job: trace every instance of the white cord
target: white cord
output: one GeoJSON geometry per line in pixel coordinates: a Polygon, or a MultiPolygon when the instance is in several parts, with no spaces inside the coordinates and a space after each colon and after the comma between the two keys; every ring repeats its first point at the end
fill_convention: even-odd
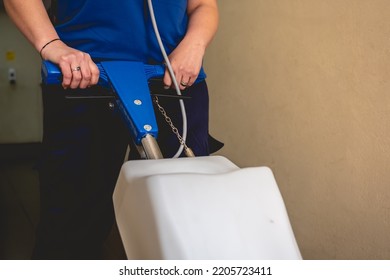
{"type": "MultiPolygon", "coordinates": [[[[163,44],[161,38],[156,21],[156,20],[153,7],[152,0],[148,0],[148,6],[150,13],[152,23],[160,49],[164,59],[165,63],[170,75],[175,87],[177,95],[182,95],[178,84],[175,77],[171,64],[167,55],[163,44]]],[[[187,119],[185,107],[184,103],[182,99],[179,100],[179,101],[181,109],[183,122],[183,130],[182,137],[184,142],[186,142],[187,134],[187,119]]],[[[177,153],[172,157],[176,158],[180,156],[184,148],[184,147],[181,143],[177,153]]]]}

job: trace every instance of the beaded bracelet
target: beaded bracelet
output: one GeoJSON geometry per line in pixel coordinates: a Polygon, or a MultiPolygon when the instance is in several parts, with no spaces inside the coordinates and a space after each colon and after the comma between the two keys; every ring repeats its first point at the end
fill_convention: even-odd
{"type": "Polygon", "coordinates": [[[42,51],[50,44],[55,41],[59,40],[61,39],[58,38],[54,39],[45,44],[41,49],[39,53],[41,58],[42,59],[43,59],[42,55],[42,51]]]}

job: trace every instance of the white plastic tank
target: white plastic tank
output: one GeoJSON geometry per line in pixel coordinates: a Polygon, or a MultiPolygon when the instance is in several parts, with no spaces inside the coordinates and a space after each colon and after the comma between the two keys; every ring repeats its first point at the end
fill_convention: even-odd
{"type": "Polygon", "coordinates": [[[128,259],[192,260],[265,259],[301,259],[301,255],[294,236],[283,200],[271,170],[267,167],[239,168],[226,158],[219,156],[154,160],[129,161],[123,165],[114,193],[114,205],[118,227],[128,259]]]}

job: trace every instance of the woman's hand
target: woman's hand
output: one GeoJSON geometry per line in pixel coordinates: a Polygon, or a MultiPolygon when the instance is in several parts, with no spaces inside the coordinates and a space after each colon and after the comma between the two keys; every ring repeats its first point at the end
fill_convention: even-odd
{"type": "Polygon", "coordinates": [[[83,89],[97,84],[99,77],[99,70],[95,63],[92,60],[89,54],[80,51],[69,47],[62,41],[58,40],[51,43],[44,48],[41,53],[43,59],[48,60],[59,65],[63,76],[62,85],[64,89],[70,88],[74,89],[79,88],[83,89]]]}
{"type": "MultiPolygon", "coordinates": [[[[198,45],[187,42],[184,39],[175,50],[171,53],[169,57],[175,77],[180,89],[183,90],[190,86],[194,83],[197,78],[200,71],[205,50],[204,48],[198,45]]],[[[174,87],[171,77],[167,69],[163,79],[165,87],[174,87]]]]}

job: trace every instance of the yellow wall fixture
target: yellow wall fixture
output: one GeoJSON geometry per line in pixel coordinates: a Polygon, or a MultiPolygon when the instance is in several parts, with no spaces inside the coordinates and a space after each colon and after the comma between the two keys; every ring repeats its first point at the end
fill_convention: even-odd
{"type": "Polygon", "coordinates": [[[390,116],[390,26],[388,16],[389,1],[383,0],[333,0],[329,1],[313,0],[292,1],[288,0],[225,0],[219,2],[221,20],[219,32],[207,53],[206,62],[211,98],[211,132],[226,144],[221,153],[242,167],[264,165],[271,167],[283,195],[303,257],[307,259],[390,259],[390,251],[390,116]]]}
{"type": "Polygon", "coordinates": [[[40,90],[40,61],[39,56],[17,29],[4,12],[0,12],[0,28],[1,32],[0,49],[0,144],[7,143],[35,143],[41,141],[42,129],[42,110],[40,90]]]}

